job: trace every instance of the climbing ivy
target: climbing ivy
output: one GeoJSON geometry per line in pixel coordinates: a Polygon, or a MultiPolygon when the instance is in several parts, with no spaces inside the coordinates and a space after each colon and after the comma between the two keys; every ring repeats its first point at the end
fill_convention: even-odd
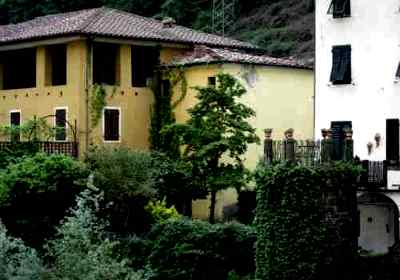
{"type": "Polygon", "coordinates": [[[154,103],[152,109],[152,113],[150,133],[150,141],[152,150],[165,153],[171,157],[175,158],[179,156],[179,144],[173,133],[162,132],[163,128],[176,122],[174,113],[174,109],[183,101],[187,94],[188,85],[183,68],[175,68],[173,69],[158,69],[155,73],[153,85],[154,103]],[[175,102],[172,102],[174,91],[173,91],[179,84],[180,86],[181,93],[175,102]],[[163,80],[169,81],[169,87],[162,90],[162,84],[163,80]]]}
{"type": "Polygon", "coordinates": [[[106,101],[107,94],[105,89],[102,85],[96,84],[94,84],[92,88],[91,109],[91,120],[92,126],[93,128],[97,126],[101,118],[103,109],[107,104],[106,101]]]}
{"type": "Polygon", "coordinates": [[[327,193],[344,193],[348,196],[356,196],[356,191],[355,181],[361,170],[350,163],[337,163],[330,165],[310,168],[288,163],[284,163],[272,166],[260,165],[256,171],[257,193],[256,223],[257,235],[256,258],[256,280],[299,280],[332,279],[322,275],[337,265],[337,257],[341,258],[340,262],[349,257],[348,253],[352,250],[351,246],[339,247],[344,244],[336,238],[341,238],[343,233],[335,224],[332,230],[332,224],[326,219],[324,206],[327,193]],[[337,256],[332,254],[340,250],[337,256]]]}

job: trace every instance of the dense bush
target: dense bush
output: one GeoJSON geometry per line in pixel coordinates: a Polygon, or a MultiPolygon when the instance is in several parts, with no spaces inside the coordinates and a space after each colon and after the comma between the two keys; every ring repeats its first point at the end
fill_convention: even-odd
{"type": "Polygon", "coordinates": [[[113,230],[119,232],[141,232],[147,229],[150,225],[150,216],[144,208],[152,198],[156,197],[155,184],[155,178],[151,154],[147,152],[137,151],[131,150],[127,148],[97,148],[87,155],[86,161],[93,174],[93,182],[94,186],[104,192],[105,203],[107,203],[108,208],[103,214],[108,216],[113,230]]]}
{"type": "Polygon", "coordinates": [[[35,250],[25,246],[22,240],[13,238],[8,235],[6,229],[3,224],[0,223],[0,280],[40,280],[44,276],[45,270],[41,260],[35,250]]]}
{"type": "Polygon", "coordinates": [[[254,271],[254,255],[255,233],[252,228],[239,224],[226,224],[212,225],[206,222],[181,219],[179,220],[170,220],[163,224],[156,225],[151,231],[148,236],[150,243],[148,263],[152,269],[154,274],[151,279],[158,280],[199,280],[218,279],[222,280],[227,279],[228,275],[231,271],[235,271],[239,275],[248,275],[254,271]]]}
{"type": "Polygon", "coordinates": [[[128,267],[128,260],[116,258],[114,251],[117,244],[111,241],[104,236],[105,225],[97,219],[94,212],[99,202],[90,192],[86,191],[78,198],[76,208],[72,210],[72,215],[65,220],[58,230],[57,238],[52,241],[48,244],[48,256],[52,261],[52,279],[57,279],[113,280],[118,280],[122,279],[131,280],[140,280],[144,279],[143,274],[135,271],[128,267]]]}
{"type": "Polygon", "coordinates": [[[158,224],[164,223],[170,219],[177,219],[181,218],[180,214],[178,212],[175,208],[174,206],[168,207],[165,201],[165,200],[161,201],[154,201],[156,202],[151,201],[145,208],[145,210],[149,212],[151,215],[154,223],[160,223],[158,224]]]}
{"type": "Polygon", "coordinates": [[[39,148],[38,145],[33,142],[13,142],[15,143],[10,143],[10,145],[2,149],[0,149],[0,169],[5,169],[8,165],[16,163],[21,160],[24,156],[32,156],[39,152],[39,148]]]}
{"type": "Polygon", "coordinates": [[[81,191],[89,172],[85,165],[68,157],[61,155],[54,155],[50,156],[43,154],[37,154],[32,157],[25,157],[18,162],[10,165],[5,169],[0,171],[0,216],[10,233],[16,236],[20,237],[30,245],[38,246],[47,238],[52,235],[54,226],[64,217],[66,210],[70,208],[74,203],[76,194],[81,191]]]}
{"type": "Polygon", "coordinates": [[[157,199],[161,200],[165,199],[168,206],[174,205],[178,211],[180,213],[186,216],[191,216],[192,200],[199,198],[206,198],[208,192],[203,190],[197,186],[191,176],[191,166],[186,162],[178,158],[171,158],[161,153],[152,153],[153,165],[154,171],[155,187],[157,191],[157,199]]]}
{"type": "MultiPolygon", "coordinates": [[[[321,277],[321,273],[327,273],[329,268],[334,270],[336,264],[342,265],[347,262],[350,269],[354,269],[355,263],[351,263],[352,244],[342,243],[341,238],[350,233],[345,232],[336,224],[328,224],[325,218],[325,200],[328,193],[347,193],[349,199],[356,201],[355,181],[360,171],[352,165],[343,163],[327,166],[312,168],[285,163],[266,167],[261,165],[256,173],[257,189],[257,212],[256,216],[257,238],[256,256],[257,260],[256,280],[267,280],[343,279],[337,278],[321,277]]],[[[350,202],[340,200],[344,197],[336,196],[335,206],[340,211],[347,211],[345,204],[350,202]]],[[[350,275],[351,271],[338,271],[333,274],[346,273],[350,275]]],[[[355,233],[350,241],[357,239],[355,233]]]]}

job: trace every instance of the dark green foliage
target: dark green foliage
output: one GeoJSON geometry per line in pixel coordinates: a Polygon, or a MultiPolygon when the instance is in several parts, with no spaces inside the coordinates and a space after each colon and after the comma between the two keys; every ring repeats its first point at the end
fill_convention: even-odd
{"type": "Polygon", "coordinates": [[[14,235],[20,237],[30,245],[38,246],[46,238],[52,235],[54,226],[64,217],[66,210],[72,206],[75,199],[75,195],[81,191],[89,172],[83,164],[68,157],[60,155],[55,155],[49,156],[42,154],[37,154],[32,157],[26,157],[14,164],[8,166],[0,172],[0,217],[10,232],[14,235]]]}
{"type": "MultiPolygon", "coordinates": [[[[339,163],[332,166],[326,166],[311,168],[286,163],[268,167],[260,166],[256,172],[257,190],[257,213],[256,217],[257,235],[257,263],[256,280],[287,280],[318,279],[322,273],[326,273],[331,262],[335,262],[339,258],[347,259],[348,255],[336,256],[332,253],[337,249],[337,236],[333,236],[325,220],[324,197],[330,192],[335,192],[344,187],[354,190],[352,194],[355,198],[355,181],[359,173],[359,169],[350,164],[339,163]]],[[[337,200],[338,211],[342,211],[347,208],[337,200]]],[[[351,247],[345,247],[343,253],[351,252],[351,247]]]]}
{"type": "Polygon", "coordinates": [[[255,112],[250,108],[239,102],[239,98],[247,93],[245,89],[233,76],[226,74],[217,74],[217,87],[209,87],[197,88],[197,97],[199,101],[193,108],[189,109],[190,120],[185,124],[176,124],[165,129],[165,133],[173,133],[179,137],[179,143],[185,147],[183,154],[184,159],[192,164],[192,180],[198,184],[200,189],[211,191],[210,222],[214,223],[215,198],[216,192],[231,187],[240,188],[246,184],[247,172],[241,157],[247,150],[247,145],[260,141],[255,133],[255,129],[247,122],[249,118],[255,116],[255,112]]]}
{"type": "Polygon", "coordinates": [[[51,279],[76,279],[117,280],[121,279],[132,280],[143,280],[142,273],[137,273],[128,266],[128,262],[125,256],[119,257],[115,255],[115,250],[118,243],[112,241],[105,236],[105,230],[106,224],[100,220],[95,215],[100,201],[98,196],[89,191],[85,191],[77,198],[77,206],[73,208],[70,216],[66,217],[61,226],[58,228],[56,238],[48,243],[46,247],[48,260],[51,260],[51,279]]]}
{"type": "Polygon", "coordinates": [[[148,261],[149,265],[154,272],[153,280],[200,280],[219,279],[223,280],[227,279],[228,273],[234,271],[240,275],[248,275],[254,271],[254,255],[255,233],[252,228],[240,224],[212,225],[205,222],[182,219],[169,221],[164,224],[156,225],[149,234],[148,238],[152,242],[149,250],[150,254],[148,261]]]}
{"type": "Polygon", "coordinates": [[[157,199],[161,200],[166,199],[167,205],[174,205],[179,212],[187,216],[191,216],[192,204],[192,199],[201,198],[205,198],[207,194],[204,190],[200,189],[196,183],[191,178],[191,172],[192,172],[190,164],[178,158],[172,158],[160,153],[152,153],[153,167],[156,172],[154,174],[155,184],[155,188],[157,191],[157,199]]]}
{"type": "Polygon", "coordinates": [[[144,209],[150,200],[156,196],[154,171],[152,158],[149,152],[134,151],[127,148],[96,148],[87,155],[86,161],[93,174],[93,185],[97,188],[104,192],[105,202],[109,208],[102,213],[108,216],[113,230],[119,232],[144,231],[150,224],[150,219],[149,215],[144,209]]]}
{"type": "Polygon", "coordinates": [[[161,81],[161,75],[162,75],[160,71],[156,71],[154,77],[153,91],[154,101],[152,109],[150,135],[150,139],[151,149],[156,152],[163,153],[172,158],[179,158],[179,144],[174,134],[172,133],[160,133],[164,127],[175,123],[175,118],[172,106],[172,96],[173,92],[169,81],[161,81]]]}
{"type": "Polygon", "coordinates": [[[238,206],[237,219],[242,223],[249,225],[253,223],[255,215],[256,205],[256,192],[251,190],[241,190],[238,195],[238,206]]]}
{"type": "Polygon", "coordinates": [[[9,145],[5,148],[0,149],[0,169],[4,169],[5,168],[9,165],[15,163],[16,163],[21,160],[24,156],[32,156],[39,152],[39,147],[36,143],[32,142],[14,142],[9,144],[7,144],[9,145]]]}

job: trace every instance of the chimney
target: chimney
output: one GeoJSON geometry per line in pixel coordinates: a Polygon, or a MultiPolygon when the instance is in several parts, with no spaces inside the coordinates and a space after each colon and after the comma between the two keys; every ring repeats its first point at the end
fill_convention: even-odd
{"type": "Polygon", "coordinates": [[[162,20],[163,28],[172,28],[176,25],[176,21],[172,18],[170,17],[166,17],[162,20]]]}

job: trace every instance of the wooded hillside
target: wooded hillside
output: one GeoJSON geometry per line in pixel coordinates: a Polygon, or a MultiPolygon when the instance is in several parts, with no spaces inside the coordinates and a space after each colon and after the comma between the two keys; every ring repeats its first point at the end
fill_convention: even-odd
{"type": "MultiPolygon", "coordinates": [[[[280,56],[294,56],[306,59],[312,59],[314,51],[314,0],[237,0],[236,17],[235,23],[227,31],[228,35],[243,40],[249,41],[263,47],[269,55],[280,56]]],[[[178,24],[204,31],[211,32],[212,0],[0,0],[0,23],[4,24],[20,22],[42,15],[77,10],[102,6],[106,6],[124,10],[141,15],[159,18],[167,16],[174,18],[178,24]]]]}

